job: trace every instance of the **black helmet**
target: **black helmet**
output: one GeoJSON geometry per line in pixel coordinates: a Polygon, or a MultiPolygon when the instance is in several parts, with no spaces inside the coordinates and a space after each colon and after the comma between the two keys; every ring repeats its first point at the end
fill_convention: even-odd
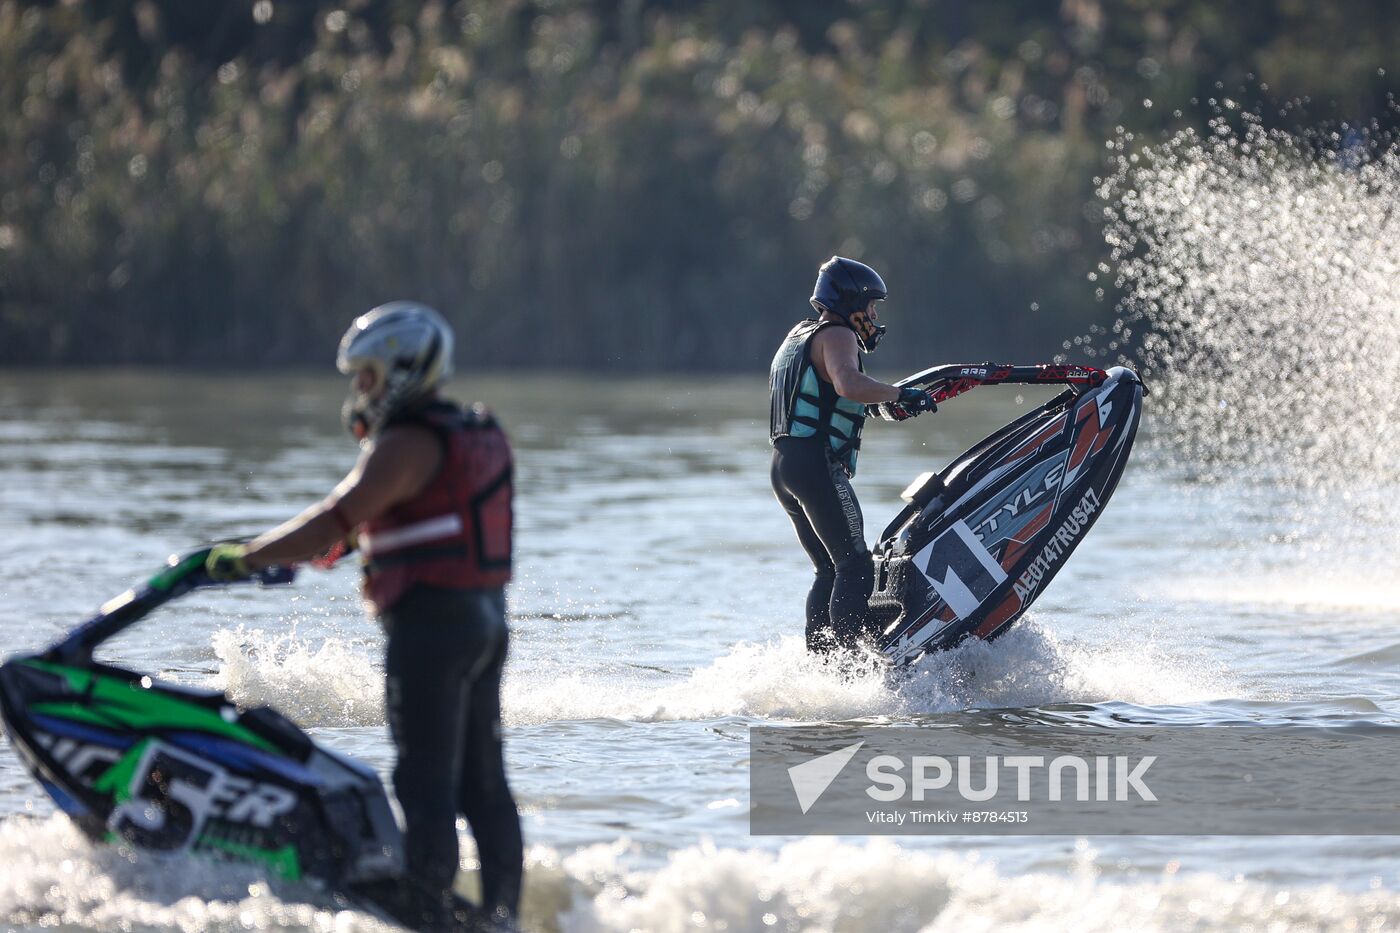
{"type": "Polygon", "coordinates": [[[841,318],[856,334],[862,350],[869,353],[875,349],[886,330],[885,325],[878,325],[868,320],[865,310],[871,301],[885,299],[888,293],[884,282],[873,268],[857,261],[838,256],[834,256],[820,267],[810,303],[818,312],[827,311],[841,318]]]}

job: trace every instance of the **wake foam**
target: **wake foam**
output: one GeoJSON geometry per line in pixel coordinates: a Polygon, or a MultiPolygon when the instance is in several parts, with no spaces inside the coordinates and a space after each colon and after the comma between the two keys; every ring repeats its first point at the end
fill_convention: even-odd
{"type": "Polygon", "coordinates": [[[701,929],[736,931],[925,931],[1074,929],[1079,931],[1156,930],[1254,930],[1383,929],[1400,921],[1400,896],[1391,891],[1345,892],[1329,887],[1279,887],[1263,883],[1228,881],[1209,875],[1175,876],[1173,867],[1154,877],[1124,882],[1102,881],[1090,849],[1070,873],[1006,876],[974,856],[906,849],[883,839],[859,845],[812,837],[772,851],[719,849],[703,844],[672,853],[663,867],[630,871],[625,866],[642,852],[625,842],[595,845],[536,869],[535,887],[558,886],[574,891],[573,907],[559,919],[559,928],[579,933],[642,930],[661,932],[701,929]]]}
{"type": "Polygon", "coordinates": [[[258,629],[239,628],[221,629],[213,634],[212,644],[220,665],[212,684],[240,705],[270,705],[305,727],[377,726],[385,722],[384,675],[376,666],[378,644],[335,637],[307,639],[290,634],[269,635],[258,629]]]}
{"type": "Polygon", "coordinates": [[[0,922],[9,927],[103,930],[243,931],[252,930],[373,931],[385,933],[394,929],[366,914],[336,909],[325,896],[307,885],[267,882],[256,868],[185,855],[159,856],[115,846],[93,846],[66,817],[53,816],[43,821],[13,816],[0,823],[0,922]]]}
{"type": "MultiPolygon", "coordinates": [[[[923,931],[1076,929],[1081,931],[1390,929],[1400,923],[1400,894],[1390,890],[1345,891],[1332,887],[1230,880],[1206,874],[1177,875],[1175,865],[1122,880],[1107,880],[1094,850],[1083,846],[1063,871],[1008,876],[977,855],[902,846],[882,838],[859,844],[815,836],[771,850],[717,848],[708,842],[669,852],[661,862],[651,848],[623,840],[563,852],[540,844],[528,851],[521,923],[528,929],[592,933],[640,930],[663,932],[700,929],[724,931],[923,931]]],[[[0,825],[0,926],[94,930],[204,931],[297,930],[387,933],[391,929],[365,913],[338,909],[311,885],[265,881],[254,867],[183,855],[161,856],[90,843],[61,815],[40,820],[13,816],[0,825]]]]}
{"type": "MultiPolygon", "coordinates": [[[[516,656],[507,669],[502,703],[505,722],[512,727],[599,718],[638,722],[697,721],[733,717],[772,721],[836,721],[953,712],[970,708],[1033,707],[1114,700],[1142,705],[1190,702],[1238,695],[1238,687],[1217,664],[1168,652],[1148,638],[1131,643],[1092,644],[1063,640],[1028,618],[995,642],[969,641],[957,648],[930,656],[899,676],[867,656],[823,658],[809,653],[801,636],[785,636],[771,642],[741,642],[709,664],[668,681],[654,672],[625,667],[572,673],[516,656]]],[[[384,723],[383,671],[378,667],[379,644],[337,638],[311,639],[241,628],[216,631],[212,645],[221,665],[211,684],[243,705],[269,704],[306,727],[378,726],[384,723]]]]}
{"type": "Polygon", "coordinates": [[[658,686],[653,679],[636,675],[601,677],[584,674],[536,679],[517,671],[509,678],[503,704],[508,722],[516,725],[602,717],[636,721],[701,720],[732,717],[790,721],[834,721],[956,711],[974,707],[997,708],[1115,700],[1139,704],[1177,703],[1231,696],[1238,689],[1220,669],[1202,661],[1172,656],[1149,641],[1098,647],[1065,642],[1028,619],[994,642],[973,641],[922,660],[904,679],[891,679],[884,668],[862,657],[827,660],[810,654],[801,638],[790,635],[768,643],[740,643],[709,665],[693,671],[677,683],[658,686]]]}
{"type": "Polygon", "coordinates": [[[1225,579],[1218,575],[1198,578],[1182,577],[1154,589],[1163,598],[1186,602],[1220,605],[1238,604],[1264,606],[1285,606],[1295,610],[1331,614],[1337,611],[1391,613],[1400,612],[1400,588],[1390,577],[1324,576],[1311,566],[1301,571],[1262,571],[1225,579]]]}
{"type": "Polygon", "coordinates": [[[1064,640],[1029,618],[995,641],[969,640],[951,651],[933,654],[921,660],[900,692],[917,712],[946,712],[969,708],[1035,707],[1067,703],[1093,703],[1111,700],[1141,705],[1188,703],[1237,695],[1241,687],[1219,663],[1168,651],[1145,633],[1137,633],[1137,640],[1097,644],[1064,640]]]}

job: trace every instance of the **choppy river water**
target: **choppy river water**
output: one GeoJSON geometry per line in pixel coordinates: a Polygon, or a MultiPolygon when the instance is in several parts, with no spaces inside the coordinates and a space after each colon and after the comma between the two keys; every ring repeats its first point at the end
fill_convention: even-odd
{"type": "MultiPolygon", "coordinates": [[[[460,379],[452,394],[493,404],[519,447],[518,574],[510,594],[514,644],[504,695],[510,775],[522,806],[528,853],[525,925],[544,930],[764,930],[1393,928],[1400,920],[1400,840],[1379,837],[809,838],[750,837],[747,818],[747,730],[757,723],[862,722],[963,726],[1075,721],[1112,729],[1128,723],[1368,723],[1400,729],[1400,587],[1390,547],[1397,518],[1353,506],[1394,497],[1360,477],[1346,508],[1253,478],[1204,480],[1153,437],[1152,397],[1138,451],[1106,513],[1025,621],[1004,638],[927,662],[923,676],[899,688],[874,675],[850,679],[805,655],[801,604],[810,571],[767,485],[766,388],[758,379],[619,380],[518,376],[460,379]]],[[[355,449],[336,423],[342,382],[306,376],[27,372],[0,375],[0,651],[41,647],[175,552],[220,537],[256,532],[318,499],[352,463],[355,449]]],[[[293,590],[205,593],[170,606],[106,648],[107,659],[177,681],[221,687],[243,703],[273,703],[324,742],[388,770],[392,759],[382,712],[381,636],[359,609],[354,568],[305,574],[293,590]]],[[[307,887],[267,880],[251,869],[184,858],[179,864],[88,845],[54,809],[8,747],[0,744],[0,926],[77,929],[371,929],[370,917],[335,913],[307,887]]],[[[871,425],[857,484],[871,537],[896,509],[898,491],[1034,401],[1012,389],[982,389],[912,423],[871,425]]]]}

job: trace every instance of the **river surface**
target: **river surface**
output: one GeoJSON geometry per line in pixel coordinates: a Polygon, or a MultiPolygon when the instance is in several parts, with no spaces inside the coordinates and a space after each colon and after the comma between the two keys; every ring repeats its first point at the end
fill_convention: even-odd
{"type": "MultiPolygon", "coordinates": [[[[747,828],[748,729],[757,724],[852,722],[1014,729],[1016,723],[1317,725],[1355,722],[1400,729],[1400,569],[1394,556],[1396,488],[1361,476],[1324,496],[1213,468],[1210,480],[1153,436],[1155,396],[1149,398],[1137,452],[1103,517],[1019,627],[1000,640],[926,663],[925,675],[899,688],[874,675],[849,677],[805,655],[801,604],[811,571],[768,487],[767,402],[763,379],[598,380],[538,375],[460,379],[450,394],[487,401],[500,413],[518,448],[518,567],[511,593],[513,643],[504,697],[509,773],[521,807],[528,850],[524,924],[538,930],[1392,929],[1400,923],[1400,838],[1360,837],[752,837],[747,828]]],[[[304,376],[11,372],[0,376],[0,651],[39,649],[178,551],[215,539],[255,533],[316,501],[348,470],[356,451],[337,424],[343,382],[304,376]]],[[[105,647],[105,659],[181,682],[219,687],[244,704],[272,703],[325,743],[388,770],[392,757],[382,713],[382,637],[359,607],[353,566],[304,575],[292,590],[204,592],[168,607],[105,647]]],[[[39,929],[375,929],[373,918],[335,911],[309,886],[266,880],[253,869],[193,859],[165,860],[87,844],[0,742],[0,926],[39,929]]],[[[857,482],[871,539],[897,509],[900,489],[1036,401],[1032,393],[984,388],[912,423],[871,425],[857,482]]],[[[475,866],[465,832],[464,867],[475,866]]]]}

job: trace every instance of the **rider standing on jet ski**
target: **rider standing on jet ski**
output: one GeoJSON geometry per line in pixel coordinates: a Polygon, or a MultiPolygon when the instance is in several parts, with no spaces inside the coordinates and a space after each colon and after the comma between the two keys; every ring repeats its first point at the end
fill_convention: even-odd
{"type": "Polygon", "coordinates": [[[506,780],[502,756],[499,689],[507,647],[504,588],[511,570],[512,462],[509,443],[491,415],[478,405],[466,410],[439,397],[438,387],[450,373],[454,334],[436,311],[412,302],[392,302],[357,318],[340,343],[337,367],[353,379],[343,418],[364,449],[355,467],[323,502],[247,544],[218,544],[208,558],[208,572],[216,579],[241,578],[262,567],[305,561],[350,541],[364,556],[364,596],[385,628],[388,718],[398,757],[392,780],[405,818],[406,874],[369,896],[414,928],[439,926],[452,911],[452,883],[459,864],[455,817],[464,814],[479,846],[484,910],[504,919],[517,911],[522,873],[522,840],[517,809],[506,780]]]}
{"type": "Polygon", "coordinates": [[[867,404],[897,402],[897,414],[907,418],[937,408],[927,392],[885,384],[865,375],[861,354],[874,351],[887,329],[878,323],[877,303],[887,297],[886,285],[873,268],[853,260],[835,256],[821,266],[810,302],[818,316],[798,323],[780,345],[770,369],[772,466],[771,481],[775,494],[792,521],[800,543],[815,567],[816,576],[806,601],[806,638],[809,651],[854,647],[862,633],[873,582],[872,558],[865,540],[861,510],[850,481],[854,475],[867,404]]]}

